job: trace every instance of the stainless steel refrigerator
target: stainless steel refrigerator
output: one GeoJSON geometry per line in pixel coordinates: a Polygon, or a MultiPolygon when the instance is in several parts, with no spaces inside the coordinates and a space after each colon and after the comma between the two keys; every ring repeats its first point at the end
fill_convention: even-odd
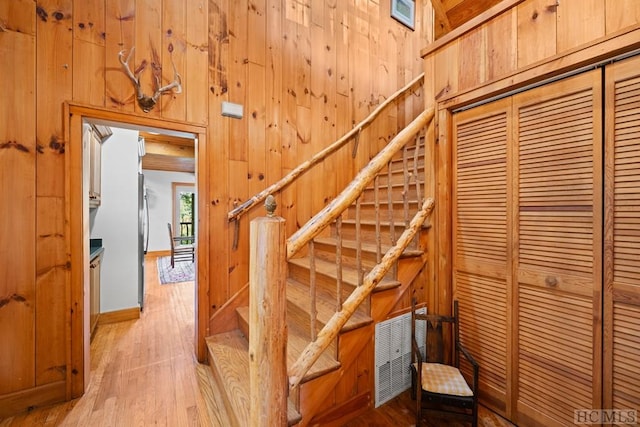
{"type": "Polygon", "coordinates": [[[138,177],[138,258],[139,262],[138,293],[138,299],[140,310],[143,310],[144,304],[145,283],[144,264],[144,257],[147,252],[149,236],[149,214],[147,193],[143,174],[139,172],[138,177]]]}

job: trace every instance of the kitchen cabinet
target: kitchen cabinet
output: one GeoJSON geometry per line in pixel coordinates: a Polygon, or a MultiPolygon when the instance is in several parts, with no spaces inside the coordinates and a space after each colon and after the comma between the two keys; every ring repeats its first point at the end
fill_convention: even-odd
{"type": "Polygon", "coordinates": [[[101,165],[102,145],[101,141],[94,131],[89,132],[90,167],[89,190],[89,203],[90,207],[98,207],[101,202],[101,165]]]}
{"type": "Polygon", "coordinates": [[[100,313],[100,283],[101,265],[102,251],[100,251],[94,255],[90,262],[89,268],[90,282],[90,332],[91,337],[93,337],[100,313]]]}
{"type": "Polygon", "coordinates": [[[89,181],[89,206],[92,208],[98,207],[101,203],[101,187],[102,145],[106,139],[110,137],[113,133],[110,127],[96,124],[92,124],[88,133],[89,165],[90,174],[89,181]]]}

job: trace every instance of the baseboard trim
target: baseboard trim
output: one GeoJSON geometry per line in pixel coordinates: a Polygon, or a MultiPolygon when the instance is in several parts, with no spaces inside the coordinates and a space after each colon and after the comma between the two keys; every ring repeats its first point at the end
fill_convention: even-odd
{"type": "Polygon", "coordinates": [[[66,381],[59,381],[53,383],[40,386],[29,389],[16,392],[6,395],[0,397],[0,419],[7,418],[22,413],[26,412],[35,408],[47,406],[56,403],[62,402],[66,400],[66,381]]]}
{"type": "Polygon", "coordinates": [[[138,307],[131,308],[101,313],[98,318],[98,325],[102,325],[121,322],[130,320],[134,320],[140,318],[140,308],[138,307]]]}
{"type": "Polygon", "coordinates": [[[170,256],[171,255],[171,251],[169,250],[162,250],[160,251],[152,251],[148,252],[145,254],[145,258],[154,258],[166,256],[170,256]]]}

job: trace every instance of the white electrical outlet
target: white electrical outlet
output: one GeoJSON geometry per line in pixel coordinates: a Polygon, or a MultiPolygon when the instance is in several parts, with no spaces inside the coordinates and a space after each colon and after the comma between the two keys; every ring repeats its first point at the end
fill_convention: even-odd
{"type": "Polygon", "coordinates": [[[222,103],[222,116],[225,116],[239,119],[243,117],[243,105],[224,101],[222,103]]]}

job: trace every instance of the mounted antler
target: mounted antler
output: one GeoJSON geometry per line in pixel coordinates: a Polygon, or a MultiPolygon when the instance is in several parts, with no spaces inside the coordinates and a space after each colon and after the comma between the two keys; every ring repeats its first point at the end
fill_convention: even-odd
{"type": "Polygon", "coordinates": [[[140,75],[147,65],[147,61],[144,59],[140,66],[133,73],[129,66],[129,61],[134,51],[135,47],[132,47],[125,61],[124,56],[125,49],[119,52],[119,59],[126,73],[134,85],[138,104],[145,113],[149,112],[156,104],[161,94],[176,88],[175,93],[181,93],[182,89],[181,84],[181,78],[177,71],[175,64],[173,62],[174,74],[174,81],[165,86],[161,86],[161,75],[156,76],[155,83],[156,90],[152,96],[148,96],[143,93],[140,82],[140,75]]]}

